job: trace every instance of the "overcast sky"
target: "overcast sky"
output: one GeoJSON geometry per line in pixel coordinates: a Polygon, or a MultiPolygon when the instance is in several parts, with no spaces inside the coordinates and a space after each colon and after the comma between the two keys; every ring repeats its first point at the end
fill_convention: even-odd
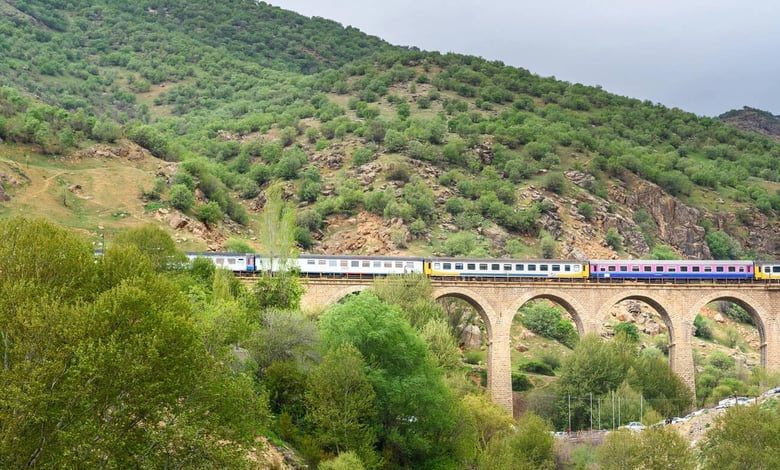
{"type": "Polygon", "coordinates": [[[704,116],[716,116],[731,109],[749,106],[780,114],[780,0],[361,0],[266,0],[271,4],[309,16],[320,16],[377,36],[395,45],[416,46],[424,50],[462,53],[525,68],[535,74],[588,85],[600,85],[607,91],[683,109],[704,116]]]}

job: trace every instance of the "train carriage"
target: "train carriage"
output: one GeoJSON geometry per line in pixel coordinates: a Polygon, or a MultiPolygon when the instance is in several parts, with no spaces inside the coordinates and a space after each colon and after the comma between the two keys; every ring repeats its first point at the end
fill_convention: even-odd
{"type": "Polygon", "coordinates": [[[434,258],[425,260],[425,274],[435,278],[495,279],[506,279],[537,278],[584,279],[588,277],[588,263],[574,260],[529,260],[507,259],[475,259],[453,258],[434,258]]]}
{"type": "Polygon", "coordinates": [[[780,280],[780,262],[776,261],[755,261],[755,278],[758,280],[780,280]]]}
{"type": "Polygon", "coordinates": [[[297,266],[303,276],[312,277],[324,276],[345,277],[369,277],[418,273],[423,273],[423,259],[416,257],[382,257],[360,256],[340,256],[301,254],[297,260],[297,266]]]}
{"type": "Polygon", "coordinates": [[[752,261],[730,260],[591,260],[590,265],[591,278],[602,279],[689,279],[693,280],[714,279],[754,279],[754,266],[752,261]]]}
{"type": "Polygon", "coordinates": [[[217,268],[226,269],[235,272],[253,272],[257,270],[257,265],[260,261],[260,256],[253,254],[232,253],[222,252],[205,252],[201,253],[187,252],[186,255],[190,262],[197,258],[205,258],[211,260],[217,268]]]}

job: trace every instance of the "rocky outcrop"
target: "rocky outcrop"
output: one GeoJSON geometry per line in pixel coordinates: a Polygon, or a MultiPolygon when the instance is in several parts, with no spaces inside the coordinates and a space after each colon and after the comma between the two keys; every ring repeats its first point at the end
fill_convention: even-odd
{"type": "Polygon", "coordinates": [[[695,259],[710,259],[711,255],[705,239],[705,229],[698,224],[702,217],[702,213],[697,209],[689,206],[665,192],[659,186],[636,178],[632,183],[631,189],[616,185],[609,189],[610,199],[620,204],[627,206],[633,210],[643,209],[651,215],[658,228],[658,236],[662,242],[678,249],[685,257],[695,259]]]}
{"type": "Polygon", "coordinates": [[[719,116],[719,119],[739,129],[760,134],[775,140],[780,141],[780,116],[775,116],[766,111],[744,106],[742,110],[732,110],[719,116]]]}

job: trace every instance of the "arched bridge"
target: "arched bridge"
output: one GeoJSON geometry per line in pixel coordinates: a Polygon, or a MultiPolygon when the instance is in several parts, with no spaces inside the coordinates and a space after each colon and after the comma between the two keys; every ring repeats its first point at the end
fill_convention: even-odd
{"type": "MultiPolygon", "coordinates": [[[[667,327],[670,343],[669,352],[671,368],[694,390],[694,366],[691,339],[694,331],[693,322],[700,309],[711,302],[721,300],[736,303],[750,313],[756,324],[760,338],[761,365],[770,371],[780,370],[780,327],[777,322],[780,311],[780,285],[756,283],[727,284],[705,283],[682,284],[676,283],[540,281],[514,282],[494,281],[432,280],[434,298],[455,297],[465,300],[479,312],[486,328],[488,340],[488,386],[492,392],[493,400],[512,410],[510,349],[510,330],[514,316],[521,306],[534,299],[548,299],[562,306],[573,318],[580,335],[599,332],[602,321],[608,314],[611,307],[624,300],[637,300],[649,304],[660,314],[667,327]]],[[[302,299],[302,309],[312,311],[323,310],[348,295],[370,288],[372,279],[309,278],[302,281],[306,289],[302,299]]]]}

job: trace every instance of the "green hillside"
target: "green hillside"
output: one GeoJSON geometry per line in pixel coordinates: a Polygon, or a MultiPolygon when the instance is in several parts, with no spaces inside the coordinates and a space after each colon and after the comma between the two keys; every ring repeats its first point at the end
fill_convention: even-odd
{"type": "MultiPolygon", "coordinates": [[[[140,206],[132,198],[142,198],[146,218],[164,206],[222,230],[215,241],[189,237],[190,247],[202,249],[235,237],[258,249],[251,232],[267,185],[280,180],[287,197],[299,206],[297,239],[304,250],[335,251],[348,248],[327,243],[340,234],[341,221],[359,217],[363,231],[370,232],[387,221],[403,221],[373,246],[352,246],[353,251],[392,253],[404,250],[462,255],[775,257],[780,145],[757,134],[739,131],[717,120],[588,87],[534,75],[529,71],[474,57],[401,48],[322,18],[311,19],[259,2],[151,2],[91,1],[49,2],[30,0],[2,4],[0,45],[7,52],[0,60],[0,138],[4,140],[5,174],[20,173],[9,162],[57,166],[66,157],[95,155],[96,145],[107,144],[125,155],[134,143],[173,166],[159,163],[157,172],[131,189],[123,206],[140,206]],[[638,196],[640,188],[692,209],[686,220],[667,220],[657,199],[638,196]],[[687,245],[668,233],[683,229],[687,245]],[[220,211],[202,209],[206,202],[216,202],[220,211]],[[584,237],[565,239],[565,233],[582,233],[584,237]]],[[[32,178],[6,178],[4,191],[23,200],[26,193],[43,191],[32,178]]],[[[113,220],[84,216],[85,206],[74,224],[94,233],[114,227],[113,220]]],[[[72,177],[62,187],[81,186],[76,162],[71,162],[72,177]]],[[[6,216],[17,211],[13,196],[1,209],[6,216]]],[[[61,212],[39,201],[43,216],[61,212]]]]}

